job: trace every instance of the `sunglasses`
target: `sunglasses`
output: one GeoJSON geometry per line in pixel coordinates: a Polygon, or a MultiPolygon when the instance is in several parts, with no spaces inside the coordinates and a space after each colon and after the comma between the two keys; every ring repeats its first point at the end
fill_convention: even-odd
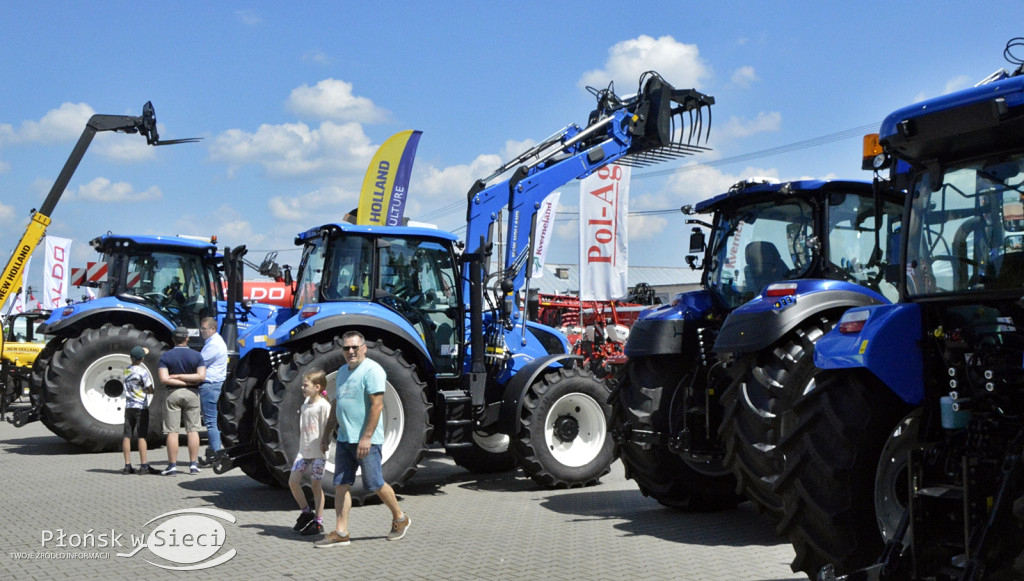
{"type": "Polygon", "coordinates": [[[342,349],[346,351],[355,351],[364,346],[362,345],[359,345],[355,346],[342,346],[342,349]]]}

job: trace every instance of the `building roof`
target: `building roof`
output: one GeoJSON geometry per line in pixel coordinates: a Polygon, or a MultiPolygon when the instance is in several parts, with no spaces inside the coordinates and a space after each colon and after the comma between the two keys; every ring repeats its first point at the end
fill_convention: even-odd
{"type": "MultiPolygon", "coordinates": [[[[633,287],[640,283],[646,283],[654,288],[678,285],[695,285],[700,283],[701,270],[693,270],[688,267],[657,267],[629,266],[627,272],[627,283],[629,287],[633,287]]],[[[541,278],[530,278],[530,287],[546,294],[579,294],[579,269],[577,264],[544,264],[544,273],[541,278]]]]}

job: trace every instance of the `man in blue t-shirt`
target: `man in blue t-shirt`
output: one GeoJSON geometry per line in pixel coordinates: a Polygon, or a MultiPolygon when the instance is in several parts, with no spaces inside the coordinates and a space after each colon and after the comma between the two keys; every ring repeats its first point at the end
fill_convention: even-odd
{"type": "Polygon", "coordinates": [[[163,353],[159,359],[158,374],[160,380],[167,392],[164,407],[164,419],[163,430],[167,437],[168,467],[160,473],[166,475],[176,475],[178,471],[176,466],[179,444],[179,436],[178,431],[184,414],[191,475],[199,474],[198,462],[200,415],[200,402],[198,387],[205,380],[206,372],[205,361],[200,353],[188,347],[188,330],[184,327],[177,327],[172,334],[174,348],[163,353]]]}
{"type": "Polygon", "coordinates": [[[349,545],[348,517],[351,506],[350,487],[354,483],[356,470],[361,468],[364,487],[378,496],[391,511],[393,517],[391,531],[387,536],[388,541],[402,539],[411,521],[400,508],[393,489],[382,477],[382,460],[381,447],[384,442],[384,430],[381,420],[386,382],[386,373],[380,365],[366,356],[367,349],[363,335],[356,331],[348,331],[342,338],[344,354],[348,363],[337,371],[335,392],[331,398],[331,412],[320,446],[326,452],[329,447],[334,429],[338,427],[337,436],[334,483],[335,487],[336,529],[314,544],[317,548],[349,545]]]}

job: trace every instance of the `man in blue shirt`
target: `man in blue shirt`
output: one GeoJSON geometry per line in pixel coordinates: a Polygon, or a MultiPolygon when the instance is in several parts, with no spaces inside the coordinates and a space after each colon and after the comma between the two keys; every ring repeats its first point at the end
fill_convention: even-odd
{"type": "Polygon", "coordinates": [[[215,463],[217,454],[223,449],[218,423],[217,405],[224,382],[227,376],[228,353],[226,344],[222,337],[217,333],[217,322],[215,318],[207,317],[201,320],[200,333],[205,341],[201,353],[206,366],[206,379],[199,387],[202,417],[207,429],[209,445],[203,458],[198,461],[201,466],[208,466],[215,463]]]}
{"type": "Polygon", "coordinates": [[[331,411],[320,447],[326,452],[329,447],[334,429],[338,428],[337,437],[334,484],[335,488],[336,528],[313,546],[319,548],[350,544],[348,517],[352,502],[350,488],[354,482],[357,469],[361,468],[364,488],[375,493],[391,511],[393,518],[391,532],[386,536],[389,541],[403,539],[411,520],[400,508],[392,487],[383,480],[381,447],[384,442],[384,430],[381,420],[386,382],[386,372],[378,363],[366,357],[366,346],[364,336],[355,330],[343,334],[342,342],[348,364],[337,370],[336,389],[331,401],[331,411]]]}
{"type": "Polygon", "coordinates": [[[168,467],[160,473],[166,475],[174,475],[178,473],[176,463],[179,446],[179,430],[183,414],[185,422],[191,474],[198,474],[200,470],[197,464],[199,443],[198,431],[201,424],[198,387],[205,380],[206,370],[205,363],[200,353],[188,347],[188,330],[184,327],[177,327],[171,335],[175,347],[163,353],[159,359],[158,374],[161,383],[167,391],[164,406],[164,419],[163,430],[167,437],[168,467]]]}

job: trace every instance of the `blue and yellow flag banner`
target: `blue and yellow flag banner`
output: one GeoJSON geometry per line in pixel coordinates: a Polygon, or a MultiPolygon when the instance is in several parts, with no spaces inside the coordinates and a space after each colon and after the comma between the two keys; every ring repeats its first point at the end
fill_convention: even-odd
{"type": "Polygon", "coordinates": [[[361,192],[357,214],[357,225],[380,225],[393,226],[402,225],[409,181],[419,139],[422,132],[417,130],[407,130],[394,135],[383,143],[373,158],[367,170],[361,192]]]}

